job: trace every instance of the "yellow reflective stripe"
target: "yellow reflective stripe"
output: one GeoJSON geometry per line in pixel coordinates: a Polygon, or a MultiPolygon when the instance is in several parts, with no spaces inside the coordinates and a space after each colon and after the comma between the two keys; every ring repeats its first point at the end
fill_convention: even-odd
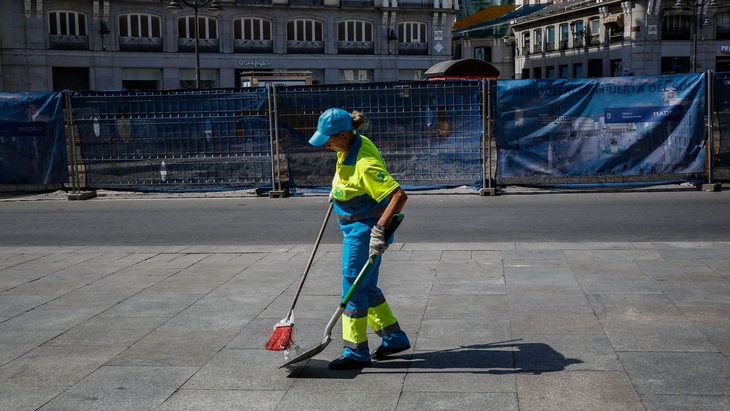
{"type": "Polygon", "coordinates": [[[356,318],[352,318],[343,314],[342,320],[343,339],[347,345],[348,342],[357,346],[368,340],[367,333],[367,328],[368,322],[366,317],[356,318]]]}
{"type": "Polygon", "coordinates": [[[375,307],[368,308],[368,314],[367,319],[370,326],[376,333],[397,323],[397,319],[392,312],[387,302],[383,302],[383,303],[375,307]]]}

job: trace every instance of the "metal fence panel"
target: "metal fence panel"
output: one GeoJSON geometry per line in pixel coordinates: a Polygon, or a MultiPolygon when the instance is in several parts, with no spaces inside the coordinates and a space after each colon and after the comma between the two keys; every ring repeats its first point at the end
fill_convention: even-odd
{"type": "Polygon", "coordinates": [[[74,121],[79,138],[86,175],[86,185],[91,188],[169,190],[224,189],[265,186],[271,184],[271,153],[266,88],[252,89],[227,89],[203,91],[109,92],[75,92],[71,97],[74,121]]]}
{"type": "Polygon", "coordinates": [[[481,156],[483,128],[480,97],[481,85],[477,82],[407,82],[305,87],[289,87],[277,89],[278,140],[286,157],[290,187],[329,187],[334,171],[336,156],[324,148],[310,147],[307,142],[316,129],[319,114],[330,107],[338,107],[350,111],[356,110],[364,113],[369,127],[361,132],[376,144],[381,151],[391,173],[405,188],[416,189],[462,186],[480,187],[482,183],[482,163],[481,156]]]}

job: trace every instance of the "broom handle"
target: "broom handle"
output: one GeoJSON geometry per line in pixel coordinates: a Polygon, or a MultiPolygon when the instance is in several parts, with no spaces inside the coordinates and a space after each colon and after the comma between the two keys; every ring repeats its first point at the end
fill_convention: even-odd
{"type": "Polygon", "coordinates": [[[334,203],[330,202],[328,208],[325,218],[322,224],[313,248],[306,266],[301,278],[293,300],[286,317],[286,322],[290,321],[292,314],[307,275],[311,267],[314,258],[322,237],[333,208],[333,204],[334,203]]]}

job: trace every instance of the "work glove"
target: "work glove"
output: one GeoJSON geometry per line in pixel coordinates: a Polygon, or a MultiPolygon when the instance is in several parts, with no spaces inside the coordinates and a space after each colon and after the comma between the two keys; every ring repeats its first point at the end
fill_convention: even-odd
{"type": "Polygon", "coordinates": [[[382,255],[388,247],[387,239],[385,237],[385,227],[376,224],[371,230],[370,247],[370,256],[382,255]]]}

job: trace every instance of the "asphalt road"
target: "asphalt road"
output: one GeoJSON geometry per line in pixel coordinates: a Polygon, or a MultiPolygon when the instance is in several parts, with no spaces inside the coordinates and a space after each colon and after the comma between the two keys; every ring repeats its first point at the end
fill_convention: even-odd
{"type": "MultiPolygon", "coordinates": [[[[730,241],[730,192],[703,192],[692,190],[642,190],[621,192],[529,192],[505,194],[493,197],[481,197],[475,194],[444,194],[412,193],[404,211],[406,218],[398,233],[398,242],[466,242],[637,241],[730,241]]],[[[253,196],[217,198],[162,198],[142,195],[129,199],[98,198],[84,201],[68,201],[64,197],[35,199],[6,199],[0,202],[0,246],[115,245],[232,245],[313,243],[326,211],[326,197],[310,195],[280,199],[253,196]]],[[[341,236],[333,216],[324,235],[323,243],[339,243],[341,236]]]]}

